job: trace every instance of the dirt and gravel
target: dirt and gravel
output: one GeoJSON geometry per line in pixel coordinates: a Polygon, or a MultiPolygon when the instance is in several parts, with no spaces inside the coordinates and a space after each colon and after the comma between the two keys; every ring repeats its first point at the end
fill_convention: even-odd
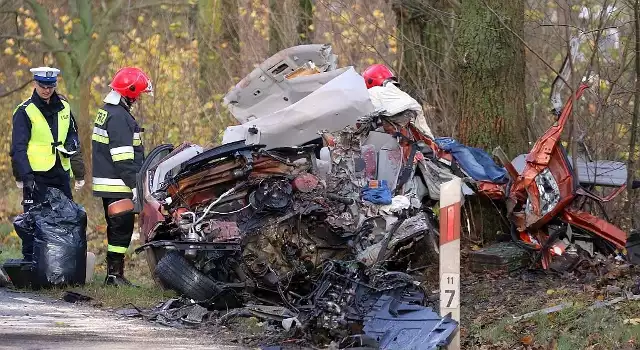
{"type": "Polygon", "coordinates": [[[183,349],[244,349],[240,347],[221,344],[218,338],[193,330],[176,329],[159,326],[137,319],[118,317],[113,313],[78,304],[73,304],[31,293],[19,292],[0,287],[0,349],[147,349],[160,348],[183,349]]]}

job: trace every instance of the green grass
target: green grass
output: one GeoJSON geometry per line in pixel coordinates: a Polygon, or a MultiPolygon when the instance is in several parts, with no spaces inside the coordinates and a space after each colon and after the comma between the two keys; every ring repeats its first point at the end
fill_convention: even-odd
{"type": "MultiPolygon", "coordinates": [[[[84,286],[72,288],[52,289],[44,293],[56,298],[61,298],[66,290],[68,290],[92,297],[91,305],[110,309],[129,308],[133,305],[139,308],[148,308],[156,305],[160,302],[165,301],[170,298],[175,297],[175,293],[171,291],[165,291],[156,285],[138,284],[140,288],[132,287],[109,287],[103,285],[105,275],[97,275],[93,282],[84,286]]],[[[137,280],[132,282],[137,284],[137,280]]]]}
{"type": "Polygon", "coordinates": [[[531,345],[560,350],[589,349],[618,349],[635,348],[640,340],[640,325],[625,324],[625,320],[640,318],[640,302],[633,302],[623,302],[611,307],[589,310],[587,305],[579,304],[556,313],[545,315],[539,315],[527,320],[516,322],[510,319],[504,319],[493,325],[482,327],[476,325],[471,327],[470,332],[478,334],[482,342],[498,345],[505,348],[513,348],[522,343],[528,338],[533,342],[531,345]]]}

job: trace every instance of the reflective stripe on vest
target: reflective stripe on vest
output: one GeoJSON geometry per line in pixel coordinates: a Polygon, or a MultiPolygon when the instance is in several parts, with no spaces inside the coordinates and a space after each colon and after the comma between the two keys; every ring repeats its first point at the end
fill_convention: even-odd
{"type": "MultiPolygon", "coordinates": [[[[27,155],[32,170],[37,171],[49,171],[55,164],[58,151],[55,150],[54,144],[62,145],[65,142],[70,124],[70,111],[69,104],[65,101],[61,101],[64,107],[61,111],[57,113],[57,123],[58,127],[57,140],[54,141],[50,126],[41,112],[33,103],[29,103],[25,109],[31,123],[31,134],[27,149],[27,155]]],[[[59,155],[63,169],[68,171],[71,167],[70,158],[59,155]]]]}
{"type": "Polygon", "coordinates": [[[92,190],[98,192],[124,193],[131,193],[132,191],[124,182],[123,180],[119,179],[103,178],[93,177],[92,182],[92,190]]]}

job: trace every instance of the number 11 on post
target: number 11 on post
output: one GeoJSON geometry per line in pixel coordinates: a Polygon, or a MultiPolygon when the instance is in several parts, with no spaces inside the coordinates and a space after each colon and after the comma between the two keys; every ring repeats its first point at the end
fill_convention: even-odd
{"type": "MultiPolygon", "coordinates": [[[[461,182],[460,178],[456,178],[440,185],[440,272],[440,316],[443,317],[450,313],[453,320],[460,322],[460,230],[461,220],[461,182]]],[[[460,333],[459,328],[448,346],[449,350],[460,350],[460,333]]]]}

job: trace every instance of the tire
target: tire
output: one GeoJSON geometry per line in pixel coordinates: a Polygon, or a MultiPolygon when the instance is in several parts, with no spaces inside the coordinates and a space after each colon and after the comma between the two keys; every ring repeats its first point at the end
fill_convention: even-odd
{"type": "Polygon", "coordinates": [[[210,278],[203,274],[198,270],[185,258],[178,251],[168,251],[156,265],[154,273],[163,285],[173,290],[198,302],[202,302],[210,299],[221,292],[221,288],[210,278]]]}

